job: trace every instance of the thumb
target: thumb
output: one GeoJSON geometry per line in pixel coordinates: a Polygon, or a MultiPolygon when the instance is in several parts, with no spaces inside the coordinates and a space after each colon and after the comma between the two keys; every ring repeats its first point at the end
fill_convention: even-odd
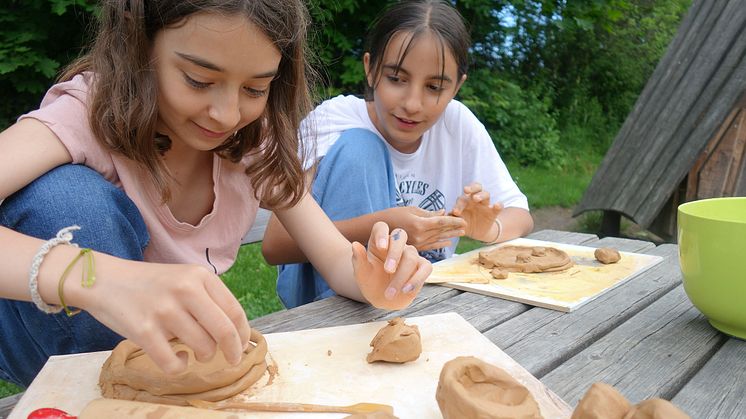
{"type": "Polygon", "coordinates": [[[351,243],[352,247],[352,258],[353,270],[356,277],[366,272],[370,269],[370,265],[366,248],[363,245],[356,241],[351,243]]]}

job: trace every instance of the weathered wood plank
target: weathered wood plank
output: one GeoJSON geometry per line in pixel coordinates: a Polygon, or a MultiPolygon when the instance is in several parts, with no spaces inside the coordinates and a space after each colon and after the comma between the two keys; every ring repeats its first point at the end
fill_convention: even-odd
{"type": "MultiPolygon", "coordinates": [[[[279,332],[300,330],[338,325],[344,325],[374,321],[398,315],[408,316],[416,312],[422,312],[429,307],[440,303],[462,293],[462,291],[435,285],[426,285],[409,308],[391,313],[340,297],[334,297],[311,304],[280,312],[252,320],[251,325],[264,333],[279,332]]],[[[533,238],[573,244],[591,243],[599,239],[594,235],[590,234],[566,232],[551,230],[545,230],[527,236],[533,238]]]]}
{"type": "Polygon", "coordinates": [[[648,139],[645,133],[650,128],[649,121],[655,121],[663,110],[663,106],[653,107],[654,98],[668,98],[683,76],[688,70],[695,55],[689,52],[698,51],[704,39],[700,35],[708,32],[707,28],[712,28],[719,15],[716,10],[724,5],[722,1],[695,1],[680,26],[676,36],[648,81],[623,125],[594,176],[580,204],[576,207],[575,214],[591,209],[611,209],[624,213],[624,208],[611,206],[615,196],[624,185],[618,183],[630,162],[634,161],[641,149],[646,149],[640,144],[648,139]],[[701,27],[706,29],[699,31],[701,27]]]}
{"type": "Polygon", "coordinates": [[[690,51],[695,57],[685,77],[668,100],[659,105],[666,108],[645,134],[645,153],[640,153],[634,161],[627,161],[621,178],[628,184],[636,187],[626,187],[615,197],[615,205],[635,208],[633,212],[644,211],[643,205],[661,206],[664,202],[650,202],[651,193],[660,190],[664,201],[690,168],[696,157],[716,131],[719,125],[730,112],[741,91],[722,90],[726,85],[739,78],[737,69],[741,66],[743,55],[746,51],[746,37],[742,36],[742,28],[746,19],[746,11],[740,1],[730,1],[713,27],[700,29],[708,35],[700,51],[690,51]],[[659,183],[662,178],[674,180],[667,183],[659,183]]]}
{"type": "MultiPolygon", "coordinates": [[[[478,330],[482,332],[491,328],[532,308],[528,305],[498,298],[469,292],[465,292],[443,301],[436,305],[432,305],[410,313],[409,316],[419,316],[451,312],[458,313],[478,330]]],[[[391,318],[395,317],[395,313],[386,317],[391,318]]]]}
{"type": "MultiPolygon", "coordinates": [[[[666,113],[673,104],[670,101],[682,84],[683,80],[690,75],[695,60],[702,49],[715,24],[722,16],[723,11],[728,0],[705,1],[697,10],[695,18],[690,22],[684,21],[678,30],[685,33],[681,42],[675,42],[667,49],[667,53],[658,65],[648,82],[638,101],[643,109],[630,120],[629,116],[629,129],[623,129],[617,137],[627,146],[615,150],[616,158],[626,162],[637,162],[639,150],[648,150],[650,138],[657,138],[650,135],[651,130],[657,129],[662,119],[667,117],[666,113]],[[647,85],[653,85],[649,91],[647,85]]],[[[612,172],[608,173],[610,180],[626,179],[634,165],[626,164],[612,164],[612,172]]]]}
{"type": "Polygon", "coordinates": [[[542,231],[535,232],[527,236],[527,238],[538,240],[542,240],[568,244],[583,245],[598,240],[597,236],[593,234],[583,233],[552,230],[540,230],[542,231]]]}
{"type": "MultiPolygon", "coordinates": [[[[281,312],[275,313],[253,320],[251,325],[264,333],[283,332],[325,327],[362,323],[379,320],[389,315],[389,311],[377,309],[365,304],[342,297],[335,296],[314,303],[305,305],[281,312]]],[[[394,312],[402,316],[406,316],[411,312],[445,300],[461,293],[460,291],[440,286],[426,284],[420,292],[411,306],[406,309],[394,312]]]]}
{"type": "MultiPolygon", "coordinates": [[[[663,261],[612,291],[603,295],[570,313],[561,313],[557,311],[535,308],[483,333],[492,341],[538,378],[541,377],[594,342],[680,284],[680,275],[677,256],[677,246],[668,244],[664,244],[645,253],[664,257],[663,261]]],[[[599,242],[599,246],[605,245],[604,239],[599,242]]]]}
{"type": "Polygon", "coordinates": [[[0,399],[0,419],[6,418],[11,412],[20,399],[23,395],[23,392],[15,395],[10,396],[0,399]]]}
{"type": "Polygon", "coordinates": [[[541,381],[571,405],[575,405],[592,383],[600,381],[612,385],[631,401],[635,402],[654,397],[669,399],[679,391],[724,342],[725,337],[709,325],[705,319],[686,297],[683,286],[679,286],[560,366],[543,376],[541,381]]]}
{"type": "Polygon", "coordinates": [[[687,412],[694,418],[732,418],[743,417],[746,411],[746,399],[742,396],[746,395],[746,341],[730,338],[726,342],[694,377],[677,393],[672,402],[687,412]]]}
{"type": "Polygon", "coordinates": [[[262,241],[269,219],[272,213],[270,211],[260,208],[257,213],[254,223],[242,240],[242,244],[247,244],[262,241]]]}

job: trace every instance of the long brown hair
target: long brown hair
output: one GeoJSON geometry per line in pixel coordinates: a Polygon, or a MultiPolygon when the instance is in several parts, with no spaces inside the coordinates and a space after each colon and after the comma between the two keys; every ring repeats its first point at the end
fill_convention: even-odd
{"type": "Polygon", "coordinates": [[[445,54],[450,51],[457,63],[457,80],[461,80],[468,70],[468,53],[471,43],[469,32],[461,15],[450,3],[440,0],[414,0],[395,3],[381,13],[371,24],[366,41],[366,50],[370,55],[369,71],[373,74],[373,85],[366,84],[365,97],[367,101],[373,101],[373,90],[380,79],[383,67],[383,61],[387,47],[394,36],[400,33],[410,33],[411,35],[401,51],[395,71],[399,70],[413,43],[421,34],[430,33],[435,35],[440,44],[441,64],[445,62],[445,54]]]}
{"type": "Polygon", "coordinates": [[[90,125],[97,138],[108,148],[141,164],[150,173],[165,202],[169,196],[168,183],[169,173],[160,155],[170,146],[167,138],[157,138],[156,127],[158,112],[157,101],[158,93],[156,77],[149,55],[153,40],[158,31],[181,23],[192,14],[208,12],[230,15],[243,15],[260,28],[282,53],[277,76],[272,82],[266,107],[262,116],[236,133],[214,151],[233,162],[238,162],[251,152],[262,156],[246,170],[255,191],[262,191],[261,202],[268,208],[288,207],[298,202],[306,189],[299,157],[300,146],[297,136],[300,121],[310,110],[309,79],[315,75],[308,64],[306,32],[309,22],[308,12],[301,0],[104,0],[102,6],[98,32],[90,51],[66,68],[60,77],[63,82],[84,71],[93,71],[94,77],[90,101],[90,125]]]}

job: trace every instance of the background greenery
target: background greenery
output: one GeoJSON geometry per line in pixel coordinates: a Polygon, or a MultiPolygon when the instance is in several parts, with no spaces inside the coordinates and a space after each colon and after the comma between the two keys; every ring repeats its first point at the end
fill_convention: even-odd
{"type": "MultiPolygon", "coordinates": [[[[458,96],[481,118],[521,189],[527,194],[532,208],[557,205],[571,208],[578,202],[603,155],[671,39],[692,0],[452,0],[470,26],[474,45],[469,78],[458,96]]],[[[21,114],[36,107],[62,66],[82,52],[92,31],[96,8],[94,0],[6,0],[0,4],[0,113],[0,129],[8,125],[21,114]]],[[[321,99],[340,93],[362,93],[362,43],[369,23],[389,0],[307,0],[314,22],[312,45],[325,80],[318,90],[321,99]]],[[[274,292],[275,270],[261,259],[259,244],[242,247],[237,263],[223,278],[253,318],[283,308],[274,292]]],[[[19,391],[16,387],[0,383],[0,397],[19,391]]],[[[475,245],[465,240],[462,251],[475,245]]]]}

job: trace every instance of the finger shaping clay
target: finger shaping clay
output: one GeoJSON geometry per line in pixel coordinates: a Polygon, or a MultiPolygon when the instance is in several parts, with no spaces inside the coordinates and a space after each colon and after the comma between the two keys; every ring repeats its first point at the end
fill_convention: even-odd
{"type": "Polygon", "coordinates": [[[633,407],[626,398],[619,393],[616,389],[609,385],[601,382],[597,382],[592,385],[580,401],[574,411],[571,419],[621,419],[633,407]]]}
{"type": "Polygon", "coordinates": [[[604,264],[610,264],[618,262],[621,258],[620,253],[616,249],[610,248],[599,248],[594,251],[594,255],[596,259],[600,262],[604,264]]]}
{"type": "MultiPolygon", "coordinates": [[[[360,275],[356,271],[355,276],[356,282],[364,298],[374,307],[387,310],[399,310],[405,308],[410,305],[417,295],[424,284],[420,284],[416,289],[408,293],[400,291],[391,299],[385,299],[385,291],[389,286],[394,274],[372,275],[366,276],[360,275]]],[[[383,251],[372,248],[367,253],[368,261],[376,265],[383,266],[386,255],[383,251]]]]}
{"type": "Polygon", "coordinates": [[[670,402],[665,400],[656,398],[645,400],[635,405],[631,405],[629,401],[612,386],[599,382],[593,384],[579,402],[572,415],[571,419],[689,419],[689,416],[670,402]]]}
{"type": "Polygon", "coordinates": [[[501,419],[518,418],[527,419],[542,418],[539,406],[527,388],[520,383],[504,370],[474,357],[458,357],[444,364],[436,392],[436,398],[444,419],[480,418],[487,419],[501,419]]]}
{"type": "Polygon", "coordinates": [[[135,401],[104,399],[97,399],[88,403],[82,412],[78,415],[78,419],[100,419],[104,418],[109,419],[239,419],[239,416],[233,412],[216,411],[187,407],[139,402],[135,401]]]}
{"type": "Polygon", "coordinates": [[[479,252],[477,263],[484,268],[489,269],[492,275],[496,279],[506,279],[508,272],[516,272],[533,273],[563,271],[571,268],[574,264],[567,253],[559,249],[548,247],[510,246],[502,246],[486,251],[479,252]]]}
{"type": "Polygon", "coordinates": [[[267,352],[267,344],[262,334],[252,328],[251,341],[256,345],[250,345],[243,355],[240,363],[234,366],[229,364],[219,350],[209,362],[198,362],[190,348],[177,340],[170,341],[174,352],[185,352],[188,356],[187,367],[184,372],[172,375],[166,375],[140,347],[128,340],[122,341],[113,351],[102,367],[99,382],[104,397],[108,398],[141,401],[186,406],[189,399],[212,401],[224,400],[245,390],[261,378],[267,370],[266,358],[267,352]]]}
{"type": "Polygon", "coordinates": [[[422,352],[421,339],[418,327],[415,325],[407,325],[402,318],[398,317],[392,320],[389,320],[387,325],[380,329],[369,345],[373,347],[371,352],[367,355],[367,362],[372,363],[378,361],[382,361],[394,363],[403,363],[416,360],[422,352]]]}
{"type": "Polygon", "coordinates": [[[684,412],[670,402],[669,401],[657,398],[653,398],[640,402],[630,410],[624,418],[625,419],[689,419],[690,417],[684,412]]]}

